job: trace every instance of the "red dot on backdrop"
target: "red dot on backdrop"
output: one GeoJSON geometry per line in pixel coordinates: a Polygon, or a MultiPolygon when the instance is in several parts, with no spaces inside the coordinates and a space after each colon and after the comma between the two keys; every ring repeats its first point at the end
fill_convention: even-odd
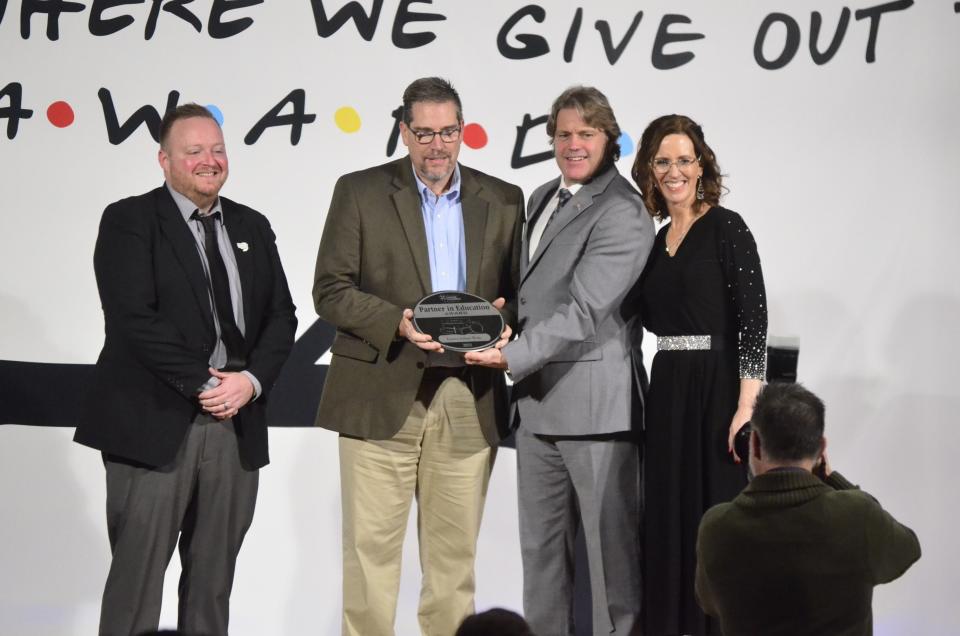
{"type": "Polygon", "coordinates": [[[58,101],[51,104],[47,110],[47,117],[51,124],[59,128],[64,128],[71,125],[76,117],[72,108],[66,101],[58,101]]]}
{"type": "Polygon", "coordinates": [[[489,139],[483,127],[480,124],[472,123],[465,126],[463,130],[463,139],[465,144],[472,149],[477,149],[485,147],[489,139]]]}

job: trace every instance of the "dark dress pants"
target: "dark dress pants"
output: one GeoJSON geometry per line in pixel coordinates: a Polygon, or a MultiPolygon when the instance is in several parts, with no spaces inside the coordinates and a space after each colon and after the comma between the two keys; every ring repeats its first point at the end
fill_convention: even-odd
{"type": "Polygon", "coordinates": [[[182,570],[179,586],[178,629],[193,636],[227,635],[229,600],[237,555],[253,518],[258,484],[258,470],[246,471],[240,463],[233,420],[219,421],[200,414],[191,426],[173,463],[154,469],[136,465],[112,456],[105,456],[108,530],[113,557],[103,596],[99,633],[104,636],[127,636],[158,629],[164,576],[178,539],[182,570]]]}

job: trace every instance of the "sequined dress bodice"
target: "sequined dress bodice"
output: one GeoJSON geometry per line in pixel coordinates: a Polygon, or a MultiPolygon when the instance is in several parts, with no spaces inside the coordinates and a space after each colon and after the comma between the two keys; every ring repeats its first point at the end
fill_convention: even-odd
{"type": "Polygon", "coordinates": [[[727,347],[737,350],[740,377],[763,378],[765,370],[765,349],[767,314],[762,272],[755,242],[749,229],[738,214],[721,207],[714,207],[690,227],[683,241],[672,257],[665,252],[665,239],[669,225],[659,231],[642,280],[642,307],[644,328],[660,336],[689,335],[710,335],[723,337],[727,347]]]}

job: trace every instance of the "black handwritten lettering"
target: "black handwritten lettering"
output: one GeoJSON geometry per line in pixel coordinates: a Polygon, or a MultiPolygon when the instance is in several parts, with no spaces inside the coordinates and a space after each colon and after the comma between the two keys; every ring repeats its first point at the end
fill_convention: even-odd
{"type": "Polygon", "coordinates": [[[188,9],[183,6],[194,0],[156,0],[152,0],[153,4],[150,12],[145,30],[145,39],[150,40],[154,35],[156,28],[160,10],[162,5],[163,10],[182,19],[192,26],[197,33],[202,33],[202,22],[188,9]]]}
{"type": "Polygon", "coordinates": [[[913,0],[899,0],[875,6],[870,8],[857,10],[854,15],[857,21],[866,18],[870,18],[870,30],[865,58],[867,63],[874,63],[876,58],[875,50],[879,27],[880,19],[884,13],[896,11],[902,11],[907,9],[914,4],[913,0]]]}
{"type": "Polygon", "coordinates": [[[781,13],[771,13],[765,17],[759,28],[754,47],[754,58],[758,65],[767,70],[774,70],[782,68],[789,64],[799,49],[801,34],[799,24],[791,16],[781,13]],[[770,60],[764,57],[763,46],[770,28],[774,23],[782,23],[786,29],[786,38],[783,49],[777,58],[770,60]]]}
{"type": "MultiPolygon", "coordinates": [[[[146,124],[149,132],[155,141],[159,142],[159,130],[162,116],[152,105],[145,105],[138,109],[121,125],[109,90],[103,87],[98,90],[98,96],[102,106],[109,142],[114,145],[118,145],[131,136],[141,125],[146,124]]],[[[166,112],[176,108],[180,96],[178,91],[169,91],[165,111],[166,112]]]]}
{"type": "Polygon", "coordinates": [[[578,7],[568,32],[565,42],[563,52],[563,58],[565,62],[571,62],[573,58],[575,46],[578,38],[582,22],[583,10],[578,7]]]}
{"type": "Polygon", "coordinates": [[[553,151],[546,151],[525,156],[522,154],[526,138],[527,132],[533,128],[541,125],[545,125],[548,119],[548,115],[543,115],[533,119],[529,114],[524,114],[522,124],[516,127],[516,138],[511,157],[511,169],[517,169],[545,161],[550,160],[553,156],[553,151]]]}
{"type": "Polygon", "coordinates": [[[294,89],[254,125],[244,138],[244,143],[248,145],[254,144],[268,127],[291,126],[290,135],[291,145],[298,145],[301,136],[303,125],[311,123],[316,120],[316,115],[305,113],[305,89],[294,89]],[[288,103],[293,107],[293,112],[285,115],[280,114],[288,103]]]}
{"type": "Polygon", "coordinates": [[[28,40],[30,36],[30,19],[36,13],[47,14],[46,36],[50,41],[57,41],[59,37],[59,19],[62,12],[81,12],[86,6],[78,2],[71,2],[63,0],[22,0],[20,22],[21,37],[28,40]]]}
{"type": "Polygon", "coordinates": [[[7,125],[6,130],[7,138],[11,140],[15,138],[17,134],[20,120],[32,118],[33,110],[22,108],[22,85],[17,82],[10,82],[0,92],[0,104],[5,97],[9,100],[9,105],[5,106],[0,106],[0,119],[7,119],[7,125]]]}
{"type": "Polygon", "coordinates": [[[445,16],[439,14],[410,12],[409,5],[415,2],[432,4],[432,0],[401,0],[394,21],[392,33],[392,41],[395,46],[402,49],[410,49],[420,47],[430,43],[436,38],[436,34],[428,31],[413,33],[404,32],[404,25],[416,21],[425,22],[446,20],[445,16]]]}
{"type": "Polygon", "coordinates": [[[818,44],[820,32],[822,25],[822,18],[820,13],[815,11],[811,13],[811,32],[809,42],[809,49],[812,60],[818,65],[823,65],[832,59],[841,45],[848,26],[851,13],[850,8],[844,7],[842,10],[837,28],[829,45],[825,51],[821,53],[818,48],[818,44]]]}
{"type": "Polygon", "coordinates": [[[222,39],[234,36],[249,28],[254,22],[252,18],[248,17],[239,18],[235,20],[224,22],[222,18],[226,12],[261,4],[264,0],[214,0],[208,23],[208,34],[215,39],[222,39]]]}
{"type": "MultiPolygon", "coordinates": [[[[618,45],[613,44],[612,30],[608,21],[604,20],[599,20],[595,23],[595,27],[600,34],[606,56],[610,64],[614,65],[622,55],[627,45],[632,38],[643,17],[643,12],[639,11],[635,16],[630,26],[618,45]]],[[[690,54],[692,59],[693,54],[690,54]]]]}
{"type": "Polygon", "coordinates": [[[144,0],[94,0],[90,8],[90,13],[88,21],[88,27],[91,34],[95,36],[108,36],[125,28],[134,22],[133,16],[125,14],[109,18],[103,18],[103,12],[118,6],[134,4],[142,4],[144,0]]]}
{"type": "Polygon", "coordinates": [[[700,33],[669,33],[669,26],[673,24],[692,24],[691,19],[683,15],[675,14],[665,14],[661,20],[654,43],[652,54],[652,63],[655,68],[661,70],[667,70],[679,67],[693,60],[695,56],[693,52],[687,51],[670,54],[664,53],[664,48],[671,43],[691,41],[703,39],[704,35],[700,33]]]}
{"type": "MultiPolygon", "coordinates": [[[[754,57],[758,65],[765,69],[772,70],[783,68],[793,60],[799,49],[801,38],[801,27],[793,17],[783,13],[771,13],[764,18],[758,30],[754,46],[754,57]],[[772,59],[765,56],[764,46],[771,27],[778,23],[783,25],[786,30],[786,35],[782,50],[778,56],[772,59]]],[[[809,51],[814,64],[823,65],[830,61],[841,47],[849,25],[851,10],[844,7],[841,12],[836,29],[826,49],[822,52],[819,47],[819,42],[824,19],[819,12],[812,11],[810,19],[809,51]]],[[[905,10],[913,5],[913,0],[899,0],[855,11],[853,15],[856,20],[869,19],[870,23],[865,58],[868,64],[876,61],[876,44],[879,32],[880,18],[886,13],[905,10]]]]}
{"type": "MultiPolygon", "coordinates": [[[[507,38],[513,28],[524,18],[529,16],[539,23],[545,22],[546,14],[545,10],[537,5],[528,5],[523,7],[510,16],[498,32],[497,41],[498,50],[505,58],[514,60],[529,59],[547,54],[550,50],[547,40],[541,36],[523,33],[516,35],[516,40],[524,46],[518,47],[508,43],[507,38]]],[[[570,52],[572,56],[572,46],[570,52]]]]}
{"type": "Polygon", "coordinates": [[[356,25],[358,32],[365,41],[371,41],[374,36],[383,4],[383,0],[374,0],[370,15],[366,14],[364,9],[360,3],[352,1],[345,5],[331,17],[327,16],[322,0],[311,0],[316,27],[318,35],[323,38],[329,37],[338,31],[348,20],[352,20],[356,25]]]}
{"type": "Polygon", "coordinates": [[[399,125],[402,120],[403,112],[403,107],[402,104],[392,111],[391,114],[393,121],[391,132],[388,138],[386,150],[386,156],[391,157],[396,150],[398,142],[400,131],[399,125]]]}

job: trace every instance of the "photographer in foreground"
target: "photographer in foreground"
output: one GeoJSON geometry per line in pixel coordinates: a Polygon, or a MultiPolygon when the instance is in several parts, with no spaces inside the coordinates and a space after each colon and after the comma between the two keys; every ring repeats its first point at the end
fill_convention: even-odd
{"type": "Polygon", "coordinates": [[[921,555],[919,543],[914,532],[894,519],[877,501],[831,469],[825,455],[824,403],[800,384],[774,383],[763,388],[753,410],[749,462],[755,477],[734,501],[716,506],[704,515],[699,530],[697,548],[696,595],[705,612],[718,619],[724,635],[755,634],[827,634],[845,636],[872,634],[872,587],[899,578],[921,555]]]}

